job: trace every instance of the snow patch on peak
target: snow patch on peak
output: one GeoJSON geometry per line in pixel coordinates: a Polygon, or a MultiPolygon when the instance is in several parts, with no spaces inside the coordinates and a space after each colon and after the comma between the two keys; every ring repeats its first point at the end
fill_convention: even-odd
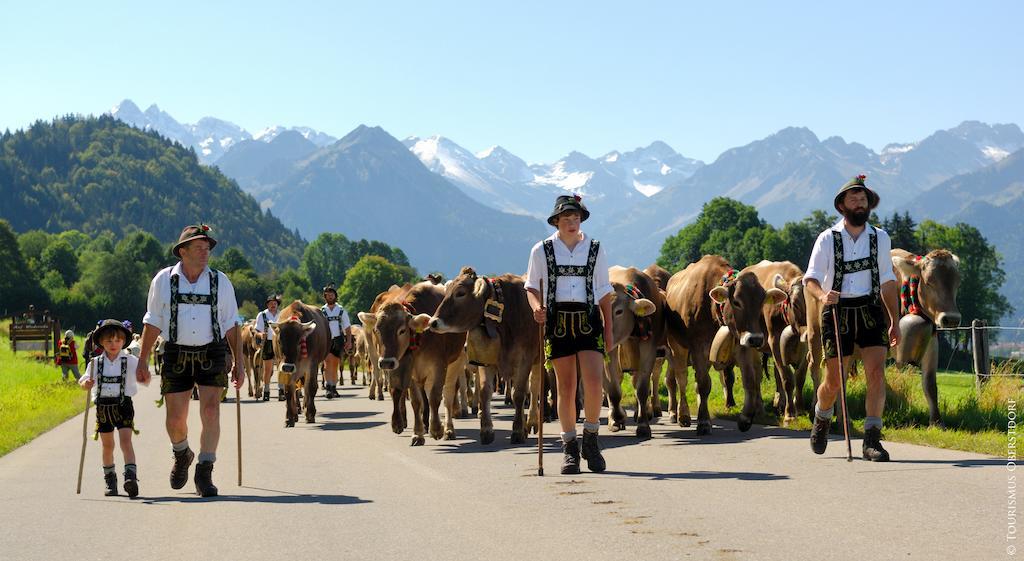
{"type": "Polygon", "coordinates": [[[640,182],[634,179],[633,184],[634,189],[635,189],[646,197],[650,197],[656,194],[664,189],[664,186],[660,185],[646,184],[640,182]]]}
{"type": "Polygon", "coordinates": [[[1010,152],[1004,149],[994,146],[984,146],[980,148],[985,157],[994,162],[998,162],[1010,155],[1010,152]]]}

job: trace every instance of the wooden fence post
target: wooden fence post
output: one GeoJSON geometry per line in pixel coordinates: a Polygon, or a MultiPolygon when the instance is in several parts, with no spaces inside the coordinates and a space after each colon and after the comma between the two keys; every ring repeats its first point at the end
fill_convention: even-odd
{"type": "Polygon", "coordinates": [[[976,377],[976,391],[980,393],[982,386],[987,380],[990,374],[990,365],[988,341],[988,332],[985,320],[979,319],[973,319],[971,327],[972,341],[973,366],[976,377]]]}

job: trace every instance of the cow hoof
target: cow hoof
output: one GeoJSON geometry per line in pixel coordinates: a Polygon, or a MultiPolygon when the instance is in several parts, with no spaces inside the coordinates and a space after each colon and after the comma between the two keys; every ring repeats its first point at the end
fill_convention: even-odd
{"type": "Polygon", "coordinates": [[[941,419],[930,420],[930,427],[935,428],[941,430],[945,430],[946,428],[944,424],[941,420],[941,419]]]}
{"type": "Polygon", "coordinates": [[[396,424],[392,424],[392,429],[395,434],[400,434],[403,432],[404,428],[403,426],[396,424]]]}
{"type": "Polygon", "coordinates": [[[661,418],[662,416],[662,411],[660,410],[654,410],[653,413],[653,417],[656,418],[661,418]]]}
{"type": "Polygon", "coordinates": [[[753,423],[753,420],[745,416],[741,415],[738,421],[738,427],[741,432],[745,432],[749,431],[753,423]]]}
{"type": "Polygon", "coordinates": [[[636,430],[636,435],[638,438],[645,439],[651,438],[652,434],[651,429],[648,425],[639,425],[636,430]]]}
{"type": "Polygon", "coordinates": [[[691,426],[691,418],[687,415],[679,416],[678,423],[680,427],[686,428],[691,426]]]}
{"type": "Polygon", "coordinates": [[[677,416],[675,413],[671,413],[669,417],[669,418],[670,423],[674,423],[673,424],[677,422],[677,416]]]}
{"type": "Polygon", "coordinates": [[[478,409],[479,408],[475,406],[471,408],[471,413],[473,417],[476,417],[477,416],[479,411],[478,409]]]}
{"type": "Polygon", "coordinates": [[[438,440],[443,439],[445,435],[444,432],[440,431],[430,431],[430,435],[433,440],[438,440]]]}
{"type": "Polygon", "coordinates": [[[526,441],[526,437],[524,433],[520,432],[513,432],[510,436],[510,444],[516,445],[517,444],[522,444],[526,441]]]}
{"type": "Polygon", "coordinates": [[[712,428],[710,421],[699,421],[696,430],[696,434],[700,436],[710,435],[712,428]]]}
{"type": "Polygon", "coordinates": [[[424,445],[426,439],[422,436],[413,436],[411,440],[411,446],[420,446],[424,445]]]}
{"type": "Polygon", "coordinates": [[[444,440],[454,440],[456,439],[456,435],[454,431],[455,430],[446,430],[444,434],[444,440]]]}
{"type": "Polygon", "coordinates": [[[621,430],[618,424],[613,422],[608,424],[608,428],[610,432],[617,432],[621,430]]]}
{"type": "Polygon", "coordinates": [[[379,393],[377,399],[377,400],[382,401],[384,400],[383,394],[381,393],[379,393]]]}
{"type": "Polygon", "coordinates": [[[487,445],[492,444],[495,438],[495,435],[493,431],[486,431],[488,432],[481,431],[480,436],[481,444],[487,445]]]}
{"type": "Polygon", "coordinates": [[[285,424],[285,428],[289,428],[294,427],[295,423],[292,421],[286,421],[285,424]]]}
{"type": "Polygon", "coordinates": [[[736,403],[734,399],[730,398],[726,400],[726,404],[727,408],[732,408],[736,407],[736,403]]]}
{"type": "Polygon", "coordinates": [[[369,393],[368,398],[371,400],[376,400],[376,396],[373,392],[369,393]]]}
{"type": "Polygon", "coordinates": [[[306,421],[307,424],[311,424],[315,422],[315,418],[313,417],[306,417],[305,421],[306,421]]]}

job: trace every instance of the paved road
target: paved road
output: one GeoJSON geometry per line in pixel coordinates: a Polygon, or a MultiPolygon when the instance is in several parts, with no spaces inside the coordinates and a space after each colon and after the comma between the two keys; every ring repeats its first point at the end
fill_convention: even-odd
{"type": "MultiPolygon", "coordinates": [[[[341,400],[318,399],[319,423],[283,429],[283,403],[243,401],[244,486],[236,486],[234,403],[223,406],[224,433],[214,478],[223,496],[207,500],[169,487],[167,478],[172,459],[154,384],[136,397],[137,423],[142,432],[136,439],[142,497],[135,500],[103,497],[99,445],[90,440],[82,495],[74,493],[83,419],[79,416],[0,459],[0,560],[105,559],[300,559],[418,560],[591,559],[801,560],[852,559],[1006,559],[1008,473],[1003,459],[894,443],[887,445],[896,461],[886,464],[846,463],[843,442],[834,440],[823,458],[810,453],[807,434],[758,426],[743,435],[730,423],[716,423],[713,436],[698,439],[691,430],[658,423],[652,440],[637,442],[630,432],[603,436],[609,471],[602,475],[559,476],[555,423],[546,425],[548,476],[537,478],[535,439],[525,446],[509,447],[510,410],[497,406],[495,445],[478,445],[476,419],[457,420],[458,440],[409,447],[409,431],[400,436],[389,431],[390,404],[367,400],[363,387],[343,386],[341,400]]],[[[191,442],[198,443],[198,416],[193,402],[191,442]]]]}

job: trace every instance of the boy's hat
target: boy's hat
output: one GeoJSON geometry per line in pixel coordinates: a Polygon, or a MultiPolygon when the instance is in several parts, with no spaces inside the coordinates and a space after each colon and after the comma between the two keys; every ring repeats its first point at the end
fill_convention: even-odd
{"type": "Polygon", "coordinates": [[[278,294],[269,294],[265,300],[265,304],[271,301],[276,301],[280,306],[281,302],[281,296],[278,294]]]}
{"type": "Polygon", "coordinates": [[[333,282],[323,287],[322,292],[325,294],[329,292],[333,292],[337,297],[337,291],[333,282]]]}
{"type": "Polygon", "coordinates": [[[92,336],[94,343],[98,345],[102,338],[102,334],[109,330],[117,330],[121,332],[126,343],[132,339],[132,333],[130,328],[131,323],[127,321],[123,322],[115,319],[106,319],[97,322],[97,327],[93,332],[92,336]]]}
{"type": "Polygon", "coordinates": [[[580,213],[580,221],[585,222],[591,214],[583,204],[580,195],[564,195],[557,197],[554,207],[547,221],[550,226],[557,226],[557,217],[562,213],[568,211],[576,211],[580,213]]]}
{"type": "Polygon", "coordinates": [[[66,331],[64,335],[65,339],[74,337],[74,333],[72,329],[71,331],[70,329],[66,331]]]}
{"type": "Polygon", "coordinates": [[[207,233],[211,230],[209,226],[203,223],[196,225],[190,225],[185,227],[180,234],[178,242],[173,246],[172,250],[173,256],[180,258],[180,251],[181,247],[193,240],[204,239],[209,242],[211,251],[214,248],[217,242],[207,233]]]}
{"type": "Polygon", "coordinates": [[[865,185],[866,175],[861,174],[853,178],[842,186],[834,198],[834,206],[836,210],[841,212],[839,206],[847,192],[856,189],[861,189],[865,191],[868,199],[868,206],[869,210],[874,210],[878,205],[880,201],[879,195],[865,185]]]}

